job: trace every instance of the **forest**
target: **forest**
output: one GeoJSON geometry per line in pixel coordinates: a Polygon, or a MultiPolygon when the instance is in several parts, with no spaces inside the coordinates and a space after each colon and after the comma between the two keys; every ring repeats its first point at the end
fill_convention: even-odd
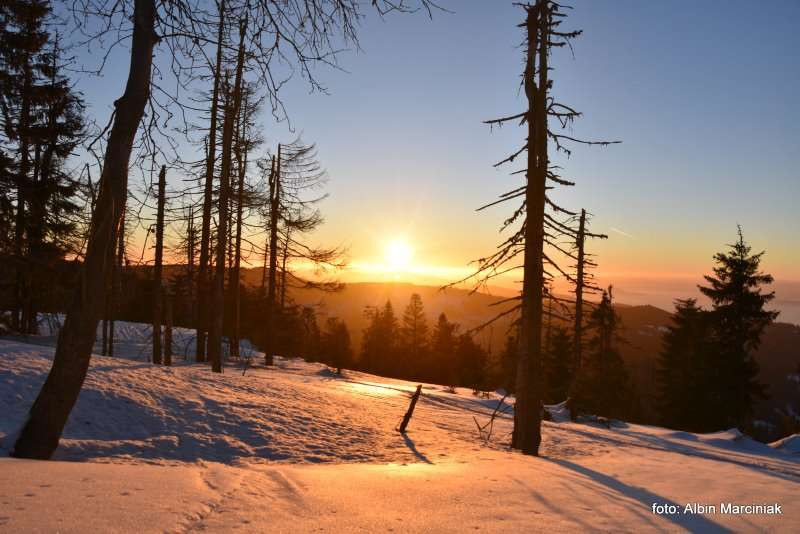
{"type": "MultiPolygon", "coordinates": [[[[767,254],[763,228],[739,212],[718,217],[722,240],[700,246],[705,263],[693,268],[692,295],[675,295],[663,322],[640,320],[649,309],[625,304],[625,277],[611,242],[634,237],[612,226],[591,195],[574,196],[588,176],[575,157],[625,159],[629,138],[602,137],[603,123],[580,136],[581,111],[567,101],[581,84],[592,85],[592,69],[575,69],[582,32],[571,23],[580,8],[545,0],[512,5],[516,20],[516,47],[507,51],[518,72],[491,82],[517,94],[513,109],[486,120],[497,102],[473,102],[462,112],[487,135],[500,135],[503,152],[480,171],[485,177],[476,185],[478,206],[453,200],[474,182],[449,182],[438,219],[456,209],[469,221],[459,227],[476,241],[458,258],[459,268],[433,284],[411,274],[423,269],[406,241],[396,238],[385,246],[381,281],[368,271],[338,217],[361,206],[338,207],[337,192],[390,178],[354,181],[330,171],[344,157],[304,131],[307,112],[291,107],[298,93],[327,98],[326,78],[347,70],[341,64],[374,24],[397,28],[442,24],[476,7],[436,0],[319,0],[276,2],[261,0],[75,0],[14,0],[0,4],[0,344],[0,376],[8,389],[0,451],[18,459],[99,459],[101,452],[76,452],[74,440],[102,439],[72,430],[78,418],[112,443],[134,438],[107,427],[100,404],[93,424],[87,395],[124,396],[98,380],[98,366],[119,362],[121,381],[182,398],[158,401],[165,427],[139,440],[143,443],[163,435],[198,436],[194,423],[224,408],[241,423],[208,423],[209,446],[178,453],[142,445],[107,457],[234,463],[242,448],[282,442],[309,418],[348,428],[352,410],[365,409],[376,422],[344,440],[315,427],[295,442],[312,451],[314,434],[331,441],[332,462],[395,460],[387,451],[397,446],[423,465],[439,462],[413,436],[414,426],[463,419],[463,426],[448,430],[496,453],[549,458],[578,474],[584,467],[559,458],[569,429],[614,433],[614,429],[662,427],[676,433],[646,439],[674,440],[689,432],[699,447],[727,432],[747,440],[784,474],[776,499],[800,482],[797,454],[773,448],[797,445],[800,432],[800,326],[782,322],[776,283],[797,274],[791,245],[772,240],[767,254]],[[107,110],[86,98],[96,92],[80,80],[110,72],[120,90],[107,110]],[[263,403],[296,416],[256,423],[237,406],[263,403]],[[26,344],[53,348],[34,364],[23,358],[26,344]],[[185,405],[201,390],[207,411],[201,416],[185,405]],[[346,404],[330,413],[316,404],[318,396],[346,404]],[[391,422],[405,413],[398,445],[386,446],[396,433],[391,422]],[[376,431],[384,441],[361,447],[360,437],[376,431]],[[241,440],[231,457],[216,439],[241,440]],[[402,402],[384,399],[380,388],[402,392],[402,402]],[[337,390],[304,393],[307,381],[337,390]],[[363,399],[338,401],[341,387],[363,399]],[[149,376],[127,365],[139,361],[149,376]],[[286,406],[288,391],[299,399],[286,406]]],[[[386,118],[375,117],[372,135],[403,126],[388,108],[386,118]]],[[[295,462],[298,448],[279,452],[270,449],[251,457],[295,462]]],[[[657,518],[692,531],[715,531],[717,524],[657,518]]],[[[367,148],[351,147],[357,165],[371,158],[367,148]]],[[[566,530],[613,529],[619,525],[599,522],[566,530]]],[[[410,531],[447,528],[424,522],[406,526],[410,531]]],[[[619,206],[635,202],[608,186],[619,206]]],[[[126,402],[142,409],[150,404],[131,393],[126,402]]],[[[363,195],[364,208],[390,200],[363,195]]],[[[527,529],[526,516],[514,516],[514,528],[527,529]]],[[[337,136],[347,136],[346,125],[336,123],[337,136]]],[[[658,450],[682,451],[671,441],[658,450]]],[[[627,433],[618,447],[634,447],[627,433]]],[[[416,233],[435,232],[431,221],[416,233]]],[[[441,165],[461,169],[443,155],[441,165]]],[[[653,251],[640,241],[642,258],[653,251]]],[[[705,461],[724,461],[705,451],[705,461]]],[[[687,500],[689,483],[678,484],[687,500]]]]}

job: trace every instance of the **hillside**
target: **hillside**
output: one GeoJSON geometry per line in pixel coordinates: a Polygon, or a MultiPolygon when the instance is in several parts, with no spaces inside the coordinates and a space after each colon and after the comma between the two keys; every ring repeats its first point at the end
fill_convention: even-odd
{"type": "MultiPolygon", "coordinates": [[[[686,529],[695,532],[797,530],[800,526],[800,460],[785,444],[761,445],[734,431],[701,435],[619,422],[609,428],[591,423],[545,422],[543,456],[535,459],[507,451],[512,416],[506,412],[496,420],[491,440],[484,442],[478,436],[473,418],[486,423],[499,397],[479,398],[462,389],[450,394],[438,385],[426,385],[405,437],[394,431],[416,384],[352,372],[337,377],[321,365],[282,359],[272,369],[229,366],[224,374],[216,375],[203,365],[182,363],[169,369],[143,362],[135,347],[148,343],[146,325],[124,324],[126,344],[116,359],[94,356],[86,383],[66,428],[54,462],[37,462],[0,458],[0,526],[4,530],[181,532],[235,530],[243,532],[306,532],[314,530],[437,532],[489,531],[670,531],[686,529]],[[781,515],[722,513],[720,503],[780,505],[781,515]],[[714,504],[717,512],[693,513],[684,511],[686,503],[714,504]],[[654,514],[653,505],[675,505],[681,512],[654,514]]],[[[46,337],[33,344],[0,339],[0,400],[5,410],[0,422],[0,455],[7,451],[49,368],[53,351],[46,337]]]]}
{"type": "MultiPolygon", "coordinates": [[[[463,329],[473,328],[489,320],[510,305],[491,306],[506,297],[481,293],[471,293],[463,289],[448,289],[444,292],[437,287],[400,283],[355,283],[346,285],[342,291],[335,293],[324,293],[308,290],[294,292],[293,297],[301,304],[319,306],[321,313],[339,317],[347,323],[355,346],[359,346],[363,330],[368,324],[363,312],[367,306],[381,306],[389,299],[393,304],[396,314],[400,316],[412,293],[419,293],[422,297],[429,321],[433,322],[440,312],[444,312],[450,320],[461,324],[463,329]]],[[[650,305],[636,305],[617,304],[616,308],[622,320],[624,342],[620,348],[641,397],[646,418],[655,417],[656,373],[658,356],[661,350],[663,333],[670,322],[670,312],[650,305]]],[[[784,406],[796,396],[796,386],[786,378],[796,370],[800,359],[800,326],[784,323],[776,323],[767,328],[756,357],[761,370],[760,381],[768,386],[769,398],[759,403],[755,416],[766,421],[775,421],[775,408],[784,406]]],[[[475,335],[481,343],[496,353],[502,350],[511,322],[510,316],[502,319],[475,335]]]]}

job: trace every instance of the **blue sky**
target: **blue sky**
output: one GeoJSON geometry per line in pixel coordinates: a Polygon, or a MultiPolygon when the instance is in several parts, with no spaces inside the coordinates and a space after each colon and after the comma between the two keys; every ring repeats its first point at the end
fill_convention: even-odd
{"type": "MultiPolygon", "coordinates": [[[[553,57],[556,98],[584,112],[571,133],[584,138],[620,140],[624,143],[606,148],[576,146],[571,159],[556,158],[577,186],[557,194],[564,206],[594,212],[594,228],[611,236],[595,246],[604,279],[645,278],[692,278],[710,270],[712,254],[734,239],[738,222],[755,248],[768,250],[764,266],[782,280],[800,280],[799,219],[795,205],[800,197],[800,31],[800,2],[687,1],[575,0],[565,26],[585,30],[574,43],[574,57],[565,49],[553,57]]],[[[491,165],[519,146],[524,132],[512,125],[492,132],[480,121],[521,110],[523,103],[518,87],[522,61],[521,9],[505,1],[441,0],[453,13],[437,13],[431,21],[425,15],[366,17],[360,32],[362,51],[341,54],[340,63],[345,72],[322,68],[317,71],[330,94],[312,94],[301,80],[290,83],[284,95],[294,128],[306,141],[315,142],[330,177],[330,198],[323,207],[328,223],[315,237],[321,242],[348,244],[354,264],[379,261],[385,241],[402,235],[412,246],[416,263],[454,269],[489,251],[498,240],[497,229],[508,209],[477,213],[473,210],[518,183],[505,169],[493,169],[491,165]]],[[[80,85],[103,123],[112,97],[122,93],[126,61],[117,61],[102,79],[84,80],[80,85]]],[[[290,141],[293,135],[265,114],[262,134],[272,143],[290,141]]]]}

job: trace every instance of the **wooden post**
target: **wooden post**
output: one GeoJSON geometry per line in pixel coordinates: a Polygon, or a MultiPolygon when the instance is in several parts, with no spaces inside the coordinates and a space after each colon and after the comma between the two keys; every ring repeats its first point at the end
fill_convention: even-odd
{"type": "Polygon", "coordinates": [[[416,390],[411,399],[411,401],[408,409],[398,430],[401,433],[405,433],[408,424],[411,418],[416,404],[419,398],[421,391],[422,385],[418,385],[416,390]]]}

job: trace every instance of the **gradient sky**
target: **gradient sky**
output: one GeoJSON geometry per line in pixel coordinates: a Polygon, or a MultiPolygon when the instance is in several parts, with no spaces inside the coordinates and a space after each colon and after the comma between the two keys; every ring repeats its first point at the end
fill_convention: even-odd
{"type": "MultiPolygon", "coordinates": [[[[800,299],[800,228],[797,205],[800,194],[800,32],[800,2],[688,1],[576,0],[565,25],[585,31],[574,43],[574,55],[560,50],[553,59],[556,98],[583,112],[572,133],[583,138],[620,140],[624,143],[606,148],[576,146],[571,159],[554,158],[578,185],[557,194],[562,205],[594,213],[593,229],[610,235],[609,241],[590,245],[598,257],[602,282],[614,282],[633,295],[639,286],[681,297],[712,266],[712,254],[735,239],[737,222],[755,249],[768,251],[762,266],[788,287],[785,299],[800,299]]],[[[328,223],[313,238],[322,243],[348,245],[353,265],[347,279],[370,279],[378,275],[367,266],[382,264],[386,242],[403,237],[413,249],[412,272],[399,277],[424,282],[452,279],[462,273],[467,262],[490,251],[498,240],[497,229],[509,207],[476,214],[473,209],[520,183],[507,173],[519,167],[493,169],[491,165],[519,147],[525,132],[511,125],[491,132],[481,121],[522,110],[519,82],[522,10],[505,1],[440,0],[455,13],[436,13],[432,21],[423,15],[366,18],[360,34],[362,51],[342,54],[340,64],[347,72],[319,69],[330,94],[311,94],[301,81],[292,82],[284,95],[294,129],[319,147],[319,155],[330,176],[329,199],[322,206],[328,223]]],[[[125,61],[100,78],[80,82],[101,122],[106,120],[110,95],[121,95],[125,61]]],[[[264,115],[264,136],[273,143],[290,141],[293,135],[264,115]]]]}

